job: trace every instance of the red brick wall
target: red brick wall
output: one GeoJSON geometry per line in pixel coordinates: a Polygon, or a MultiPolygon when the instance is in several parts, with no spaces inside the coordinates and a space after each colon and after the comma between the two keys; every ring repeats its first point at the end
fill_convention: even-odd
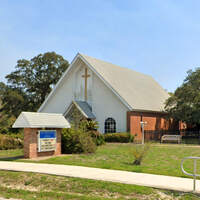
{"type": "Polygon", "coordinates": [[[45,152],[38,152],[38,145],[37,147],[38,139],[38,130],[40,130],[41,129],[33,128],[25,128],[24,131],[24,157],[27,158],[34,158],[42,156],[47,156],[60,155],[61,153],[61,129],[53,129],[57,131],[57,136],[56,149],[55,151],[45,152]]]}
{"type": "Polygon", "coordinates": [[[131,112],[127,112],[127,130],[130,131],[131,134],[135,135],[135,140],[141,141],[142,139],[142,132],[140,122],[143,121],[147,122],[147,124],[145,126],[144,130],[150,131],[163,130],[175,130],[179,129],[179,124],[174,121],[171,119],[167,119],[164,117],[168,116],[164,113],[155,113],[151,112],[151,113],[142,112],[138,112],[130,111],[131,112]]]}
{"type": "Polygon", "coordinates": [[[61,153],[61,135],[62,129],[56,129],[57,133],[57,138],[56,149],[54,153],[54,155],[60,155],[61,153]]]}
{"type": "Polygon", "coordinates": [[[36,158],[37,156],[37,133],[38,129],[25,128],[24,131],[24,157],[27,158],[36,158]]]}

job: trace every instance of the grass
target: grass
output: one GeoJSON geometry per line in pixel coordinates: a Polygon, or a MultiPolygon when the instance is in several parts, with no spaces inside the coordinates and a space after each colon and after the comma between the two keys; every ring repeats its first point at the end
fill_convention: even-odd
{"type": "MultiPolygon", "coordinates": [[[[195,200],[200,198],[200,197],[195,195],[156,189],[145,187],[100,181],[85,179],[56,176],[43,174],[18,172],[0,171],[0,195],[7,198],[30,199],[42,199],[46,200],[61,199],[80,199],[91,200],[95,199],[99,200],[112,199],[168,199],[195,200]]],[[[107,145],[100,146],[95,154],[75,154],[58,157],[54,157],[44,160],[37,161],[18,159],[19,156],[23,155],[23,150],[6,150],[0,151],[0,160],[12,160],[16,161],[60,164],[75,165],[111,169],[115,169],[156,174],[161,174],[175,176],[184,176],[181,171],[180,166],[181,159],[187,156],[200,156],[200,147],[196,146],[178,145],[153,144],[144,159],[141,166],[136,166],[132,165],[133,161],[132,149],[134,144],[105,144],[107,145]]],[[[185,167],[188,171],[192,171],[192,163],[186,161],[185,167]]]]}
{"type": "Polygon", "coordinates": [[[8,171],[0,171],[0,196],[8,198],[14,198],[28,200],[36,199],[51,200],[56,199],[60,200],[69,199],[95,200],[118,199],[153,199],[151,200],[160,199],[172,199],[187,200],[192,199],[194,200],[199,199],[199,196],[184,193],[168,191],[164,190],[160,190],[147,187],[116,183],[101,181],[91,180],[87,179],[73,178],[58,176],[49,175],[36,173],[12,172],[8,171]]]}
{"type": "MultiPolygon", "coordinates": [[[[54,157],[47,159],[38,161],[28,160],[21,159],[16,161],[43,163],[73,165],[93,167],[111,169],[123,170],[137,172],[166,175],[184,177],[186,177],[181,171],[180,167],[181,161],[184,157],[191,156],[200,156],[200,146],[192,146],[171,144],[155,144],[151,146],[147,154],[142,163],[142,165],[138,166],[133,165],[133,158],[132,149],[134,144],[108,144],[98,147],[96,154],[72,154],[64,156],[58,157],[54,157]]],[[[11,151],[0,151],[0,157],[4,157],[2,156],[5,155],[5,157],[22,155],[22,150],[13,150],[11,151]]],[[[186,161],[184,165],[185,169],[190,172],[194,169],[191,161],[186,161]]],[[[9,160],[9,158],[0,158],[0,160],[9,160]]],[[[198,164],[200,167],[200,162],[198,164]]]]}
{"type": "Polygon", "coordinates": [[[22,149],[16,149],[12,150],[0,150],[0,159],[5,158],[22,156],[23,154],[23,153],[22,149]]]}
{"type": "MultiPolygon", "coordinates": [[[[113,169],[130,171],[137,172],[156,174],[167,175],[173,176],[186,177],[181,171],[180,167],[181,161],[184,157],[191,156],[200,156],[200,148],[197,146],[175,145],[169,145],[165,144],[159,145],[152,145],[149,150],[141,165],[139,166],[133,165],[133,159],[132,149],[134,144],[105,144],[107,145],[100,146],[95,154],[89,154],[85,155],[85,154],[70,155],[59,157],[55,157],[44,160],[36,161],[30,161],[33,162],[45,163],[56,164],[60,164],[73,165],[93,167],[109,169],[113,169]]],[[[192,161],[186,161],[184,165],[185,169],[191,172],[193,169],[192,161]]],[[[200,165],[200,161],[198,164],[200,165]]]]}

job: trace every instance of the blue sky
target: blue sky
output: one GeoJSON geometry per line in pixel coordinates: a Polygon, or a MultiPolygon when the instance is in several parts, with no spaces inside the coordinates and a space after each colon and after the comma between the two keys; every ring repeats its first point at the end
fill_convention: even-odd
{"type": "Polygon", "coordinates": [[[5,81],[5,75],[13,71],[17,60],[22,58],[29,59],[40,53],[50,51],[54,51],[62,56],[70,62],[78,51],[79,52],[101,59],[151,75],[168,91],[174,91],[182,82],[186,75],[186,71],[200,66],[200,2],[199,0],[111,0],[19,0],[15,1],[11,0],[1,0],[0,9],[0,81],[5,81]]]}

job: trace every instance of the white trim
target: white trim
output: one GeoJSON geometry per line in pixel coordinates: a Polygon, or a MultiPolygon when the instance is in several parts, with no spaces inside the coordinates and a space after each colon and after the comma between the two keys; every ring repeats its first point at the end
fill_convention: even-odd
{"type": "Polygon", "coordinates": [[[53,94],[64,78],[71,69],[73,65],[79,56],[79,53],[77,53],[77,54],[72,61],[70,65],[59,80],[56,84],[54,88],[47,97],[40,107],[37,112],[41,112],[41,111],[44,107],[45,105],[53,94]]]}
{"type": "Polygon", "coordinates": [[[131,110],[131,112],[139,112],[143,113],[141,112],[148,113],[154,113],[163,114],[167,114],[167,112],[166,111],[162,111],[161,109],[161,111],[149,110],[136,109],[132,109],[134,110],[131,110]]]}
{"type": "Polygon", "coordinates": [[[73,105],[73,102],[71,102],[71,103],[68,107],[63,114],[64,117],[66,117],[66,116],[69,112],[71,109],[73,105]]]}
{"type": "Polygon", "coordinates": [[[37,133],[38,137],[38,141],[37,143],[38,149],[37,147],[37,152],[44,152],[56,151],[57,143],[57,131],[55,130],[38,130],[38,135],[37,133]],[[55,140],[56,140],[55,149],[53,150],[48,150],[44,151],[43,149],[43,151],[41,150],[41,146],[40,133],[42,131],[46,132],[49,131],[55,131],[55,137],[56,135],[55,140]]]}
{"type": "Polygon", "coordinates": [[[38,110],[38,112],[42,112],[41,111],[50,98],[54,93],[64,78],[66,76],[73,66],[73,65],[78,58],[80,58],[87,66],[87,67],[97,75],[109,89],[118,97],[121,101],[129,110],[130,111],[134,109],[125,101],[109,83],[96,71],[92,65],[90,65],[84,57],[79,53],[77,53],[77,54],[66,71],[64,73],[54,88],[45,100],[38,110]]]}

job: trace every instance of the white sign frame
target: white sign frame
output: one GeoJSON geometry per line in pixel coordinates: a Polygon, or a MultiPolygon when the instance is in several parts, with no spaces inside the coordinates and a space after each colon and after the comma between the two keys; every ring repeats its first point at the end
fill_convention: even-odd
{"type": "Polygon", "coordinates": [[[38,152],[48,152],[55,151],[56,150],[57,138],[57,131],[55,130],[39,130],[38,133],[38,143],[37,141],[38,148],[38,152]],[[51,131],[55,131],[55,147],[52,151],[52,149],[48,150],[42,150],[41,148],[41,144],[40,131],[46,132],[51,131]]]}

